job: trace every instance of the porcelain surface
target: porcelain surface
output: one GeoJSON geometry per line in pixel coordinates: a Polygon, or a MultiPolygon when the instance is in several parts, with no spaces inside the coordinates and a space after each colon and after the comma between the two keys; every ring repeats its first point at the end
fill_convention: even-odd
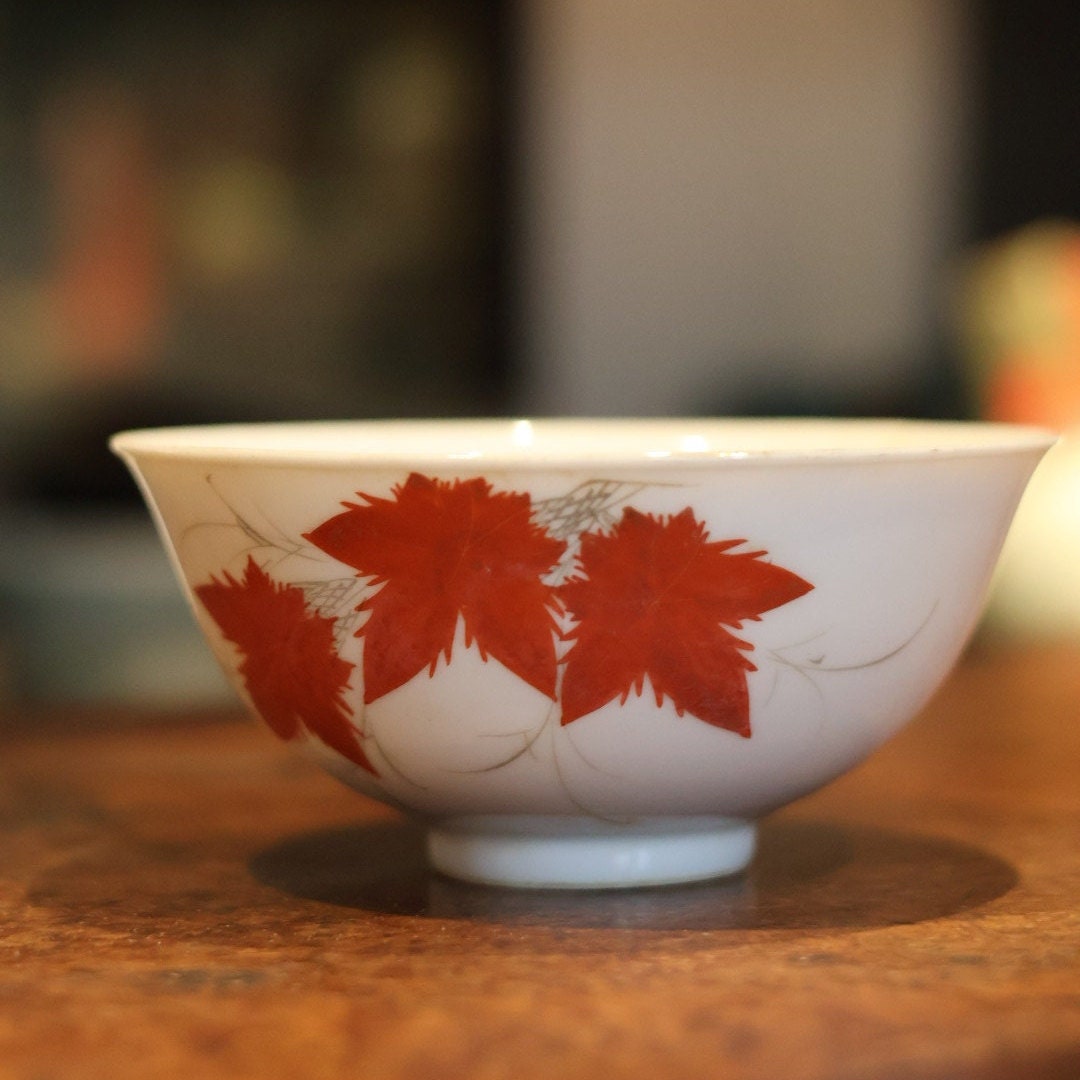
{"type": "Polygon", "coordinates": [[[993,567],[1026,482],[1054,437],[1040,430],[1001,425],[886,421],[517,421],[335,423],[174,429],[120,434],[112,442],[141,485],[194,613],[223,668],[255,714],[357,790],[429,820],[431,861],[442,871],[475,880],[527,886],[606,887],[689,880],[741,870],[753,855],[753,821],[850,769],[916,713],[954,664],[981,611],[993,567]]]}

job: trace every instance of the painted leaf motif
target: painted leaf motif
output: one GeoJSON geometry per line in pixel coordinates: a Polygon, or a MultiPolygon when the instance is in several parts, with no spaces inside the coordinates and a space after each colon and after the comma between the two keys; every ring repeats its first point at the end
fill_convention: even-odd
{"type": "Polygon", "coordinates": [[[240,581],[227,573],[193,590],[225,636],[243,654],[239,670],[254,705],[267,724],[281,739],[295,738],[303,727],[329,746],[374,775],[378,775],[364,751],[349,718],[351,711],[343,698],[353,666],[338,655],[334,647],[333,628],[335,620],[308,610],[302,589],[276,582],[250,558],[240,581]]]}
{"type": "Polygon", "coordinates": [[[730,632],[811,590],[813,586],[790,571],[763,560],[764,551],[734,551],[744,540],[709,541],[704,525],[695,519],[690,507],[667,519],[628,509],[609,533],[586,532],[581,539],[580,573],[560,587],[561,600],[578,624],[566,636],[574,643],[566,658],[562,695],[562,724],[567,724],[618,698],[625,702],[632,690],[641,695],[647,676],[659,703],[670,697],[677,711],[748,738],[751,733],[746,672],[756,670],[744,653],[753,647],[730,632]]]}
{"type": "Polygon", "coordinates": [[[565,551],[565,542],[555,539],[533,521],[529,495],[496,491],[482,478],[442,482],[414,473],[388,499],[361,494],[364,504],[345,503],[346,510],[304,536],[308,540],[380,587],[360,608],[370,615],[356,635],[363,637],[364,702],[369,703],[404,684],[427,667],[433,673],[441,655],[450,661],[458,618],[463,620],[466,645],[475,642],[485,660],[489,655],[548,697],[556,696],[555,612],[559,610],[556,590],[542,581],[565,551]]]}

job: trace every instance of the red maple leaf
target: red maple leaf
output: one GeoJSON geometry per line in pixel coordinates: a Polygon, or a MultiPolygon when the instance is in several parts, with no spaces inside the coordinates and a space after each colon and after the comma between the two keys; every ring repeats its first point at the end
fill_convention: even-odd
{"type": "Polygon", "coordinates": [[[271,729],[282,739],[296,738],[303,726],[320,740],[374,775],[378,775],[365,753],[350,722],[350,710],[343,697],[353,665],[342,659],[335,650],[333,635],[334,620],[308,610],[301,588],[275,582],[250,557],[241,581],[225,572],[223,582],[215,578],[193,590],[226,637],[244,656],[238,669],[255,707],[271,729]]]}
{"type": "Polygon", "coordinates": [[[756,668],[741,652],[753,648],[729,631],[808,592],[813,586],[786,569],[761,560],[765,551],[733,552],[744,540],[708,541],[708,533],[689,508],[666,520],[628,508],[610,533],[586,533],[581,537],[580,573],[560,587],[561,600],[578,623],[567,636],[574,643],[567,656],[562,691],[562,724],[568,724],[619,697],[624,703],[632,689],[641,694],[648,675],[659,706],[666,695],[681,715],[686,712],[708,723],[746,737],[751,734],[746,673],[756,668]]]}
{"type": "Polygon", "coordinates": [[[529,495],[494,491],[485,479],[440,481],[413,473],[387,499],[361,494],[367,505],[345,504],[346,510],[305,535],[305,539],[382,587],[358,609],[371,614],[356,635],[363,637],[364,700],[369,704],[428,668],[433,674],[440,655],[450,660],[458,617],[463,618],[466,644],[476,643],[485,661],[489,655],[550,698],[556,696],[555,612],[559,610],[556,590],[542,581],[565,551],[565,545],[532,521],[529,495]]]}

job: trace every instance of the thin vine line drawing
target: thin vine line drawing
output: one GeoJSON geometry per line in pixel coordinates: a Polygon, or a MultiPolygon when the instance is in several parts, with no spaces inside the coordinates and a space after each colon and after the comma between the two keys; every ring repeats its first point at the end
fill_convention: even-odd
{"type": "Polygon", "coordinates": [[[830,630],[823,630],[814,635],[799,642],[771,650],[768,655],[780,665],[805,675],[816,673],[827,674],[837,674],[850,673],[875,667],[894,659],[910,647],[922,634],[932,620],[938,608],[936,599],[925,615],[911,632],[897,644],[880,654],[863,661],[834,664],[828,664],[824,653],[801,662],[784,655],[794,649],[801,648],[826,635],[830,630]]]}

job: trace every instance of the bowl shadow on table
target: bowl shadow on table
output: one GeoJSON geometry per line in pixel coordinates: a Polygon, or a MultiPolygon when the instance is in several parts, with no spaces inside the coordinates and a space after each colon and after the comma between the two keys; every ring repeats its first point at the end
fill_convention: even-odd
{"type": "Polygon", "coordinates": [[[915,923],[954,915],[997,899],[1018,884],[1018,873],[1007,862],[972,845],[945,838],[811,820],[777,820],[762,825],[758,854],[748,874],[735,878],[669,887],[576,891],[502,888],[458,882],[430,871],[425,865],[422,830],[406,823],[323,830],[298,835],[258,852],[249,863],[254,878],[293,897],[383,914],[516,925],[655,930],[789,929],[866,928],[915,923]]]}

